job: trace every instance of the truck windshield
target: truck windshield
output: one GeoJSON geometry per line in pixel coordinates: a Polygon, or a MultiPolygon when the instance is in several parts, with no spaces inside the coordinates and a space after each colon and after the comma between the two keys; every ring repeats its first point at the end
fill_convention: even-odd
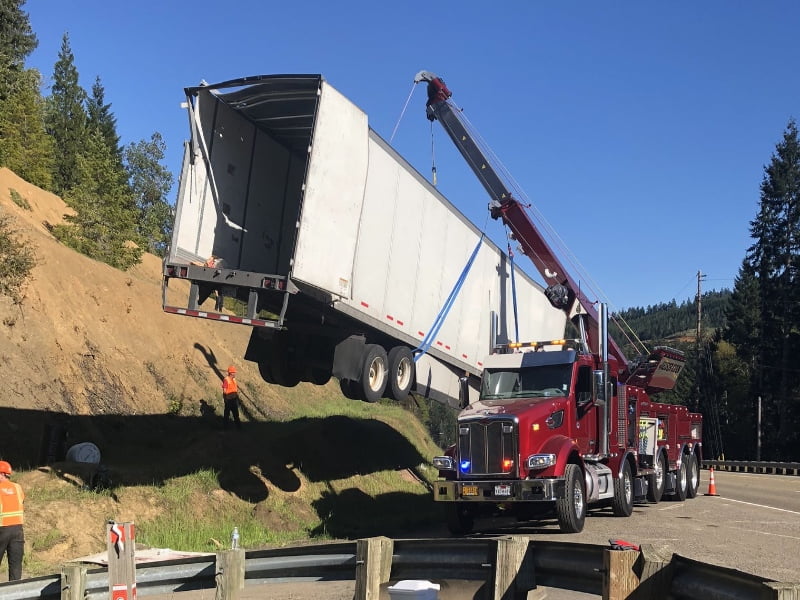
{"type": "Polygon", "coordinates": [[[484,372],[481,393],[481,399],[506,399],[526,397],[542,397],[565,396],[569,394],[572,370],[572,364],[561,364],[557,365],[547,365],[518,369],[492,370],[484,372]]]}

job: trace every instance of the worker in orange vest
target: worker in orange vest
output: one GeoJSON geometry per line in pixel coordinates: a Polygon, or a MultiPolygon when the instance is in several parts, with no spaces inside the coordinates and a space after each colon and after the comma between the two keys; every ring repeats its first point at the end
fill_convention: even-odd
{"type": "Polygon", "coordinates": [[[227,368],[227,376],[222,379],[222,387],[224,406],[224,412],[223,416],[224,422],[224,428],[227,428],[229,419],[232,416],[237,428],[241,430],[241,424],[239,414],[239,406],[238,385],[236,381],[236,367],[232,365],[227,368]]]}
{"type": "Polygon", "coordinates": [[[4,554],[8,554],[9,574],[9,581],[22,579],[22,566],[24,550],[23,514],[24,494],[22,487],[18,484],[11,481],[12,469],[10,464],[5,461],[0,461],[0,563],[4,554]]]}

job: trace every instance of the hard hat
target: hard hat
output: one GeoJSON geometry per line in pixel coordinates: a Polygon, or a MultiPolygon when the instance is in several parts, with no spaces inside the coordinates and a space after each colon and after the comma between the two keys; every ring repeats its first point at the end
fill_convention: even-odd
{"type": "Polygon", "coordinates": [[[8,475],[12,475],[12,469],[10,464],[6,461],[0,461],[0,473],[8,475]]]}
{"type": "Polygon", "coordinates": [[[227,372],[230,373],[236,373],[236,367],[232,365],[228,367],[227,372]]]}

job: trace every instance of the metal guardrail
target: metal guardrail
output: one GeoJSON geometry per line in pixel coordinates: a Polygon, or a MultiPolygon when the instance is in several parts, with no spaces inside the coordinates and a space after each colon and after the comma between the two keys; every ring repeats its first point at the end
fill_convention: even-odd
{"type": "MultiPolygon", "coordinates": [[[[395,540],[393,544],[391,580],[412,579],[489,581],[496,566],[497,538],[395,540]]],[[[245,585],[310,581],[355,580],[357,541],[245,552],[245,585]]],[[[663,596],[679,600],[700,598],[737,600],[795,598],[800,597],[800,584],[782,584],[732,569],[705,564],[673,554],[669,566],[672,576],[664,582],[663,596]],[[775,590],[789,590],[789,596],[775,590]]],[[[536,584],[598,595],[604,594],[604,553],[609,551],[607,546],[531,540],[529,544],[536,584]]],[[[137,595],[142,596],[215,588],[216,556],[202,556],[176,560],[138,564],[136,568],[137,595]]],[[[5,600],[59,600],[61,596],[61,579],[58,574],[0,584],[0,599],[5,600]]],[[[86,572],[86,600],[104,600],[108,598],[108,572],[106,568],[96,568],[86,572]]]]}
{"type": "Polygon", "coordinates": [[[800,475],[800,462],[787,462],[753,461],[721,460],[703,460],[702,463],[703,468],[708,468],[712,466],[718,470],[737,472],[743,472],[792,475],[800,475]]]}

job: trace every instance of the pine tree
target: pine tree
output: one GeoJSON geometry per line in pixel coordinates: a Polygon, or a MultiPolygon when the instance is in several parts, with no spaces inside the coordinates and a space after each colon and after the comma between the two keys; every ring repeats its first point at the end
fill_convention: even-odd
{"type": "Polygon", "coordinates": [[[119,157],[121,163],[122,160],[122,150],[119,144],[121,138],[117,133],[116,122],[116,118],[110,110],[111,104],[105,104],[105,90],[98,75],[93,85],[91,97],[87,99],[87,123],[89,128],[95,128],[100,131],[113,154],[119,157]]]}
{"type": "Polygon", "coordinates": [[[21,9],[26,0],[0,0],[0,100],[6,99],[12,93],[17,79],[23,72],[26,59],[38,45],[38,41],[30,25],[28,14],[21,9]]]}
{"type": "Polygon", "coordinates": [[[136,231],[136,206],[129,187],[119,176],[117,161],[99,130],[95,130],[87,137],[84,153],[76,158],[76,179],[79,183],[68,191],[64,198],[75,213],[65,217],[67,223],[54,226],[51,230],[55,237],[67,245],[88,256],[123,270],[139,262],[142,254],[141,241],[136,231]]]}
{"type": "Polygon", "coordinates": [[[129,145],[125,150],[124,154],[130,185],[136,205],[138,217],[137,223],[138,232],[145,242],[149,251],[159,256],[164,256],[172,232],[172,209],[165,197],[172,186],[173,179],[170,171],[159,162],[164,159],[165,145],[159,132],[155,132],[149,141],[144,140],[129,145]]]}
{"type": "Polygon", "coordinates": [[[770,163],[766,166],[761,186],[759,213],[751,223],[751,236],[755,241],[748,251],[747,261],[756,279],[759,296],[759,331],[757,347],[756,386],[764,401],[764,447],[766,454],[775,459],[792,456],[800,438],[800,373],[792,360],[800,349],[800,142],[795,121],[790,120],[770,163]]]}
{"type": "Polygon", "coordinates": [[[51,95],[48,99],[47,121],[47,131],[53,137],[56,147],[55,166],[53,174],[53,187],[55,192],[63,195],[79,183],[77,176],[77,160],[83,151],[86,137],[87,118],[84,106],[86,94],[79,84],[79,75],[74,63],[74,57],[69,42],[69,37],[66,32],[63,37],[58,59],[55,65],[51,95]]]}
{"type": "Polygon", "coordinates": [[[52,174],[54,162],[54,155],[52,138],[46,134],[44,123],[44,103],[39,91],[40,76],[37,70],[31,69],[22,73],[17,79],[17,92],[11,96],[0,100],[0,165],[8,167],[25,180],[44,189],[52,189],[52,174]]]}

